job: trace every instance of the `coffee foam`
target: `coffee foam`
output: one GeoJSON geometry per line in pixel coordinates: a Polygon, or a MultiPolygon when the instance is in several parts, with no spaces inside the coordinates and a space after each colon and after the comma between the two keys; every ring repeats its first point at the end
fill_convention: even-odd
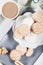
{"type": "Polygon", "coordinates": [[[16,2],[7,2],[3,5],[2,10],[2,15],[7,18],[11,19],[14,18],[12,19],[16,18],[19,13],[19,8],[16,2]]]}

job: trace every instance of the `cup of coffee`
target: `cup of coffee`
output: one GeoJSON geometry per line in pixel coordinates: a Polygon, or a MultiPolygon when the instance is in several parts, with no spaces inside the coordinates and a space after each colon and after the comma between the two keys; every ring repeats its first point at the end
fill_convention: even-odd
{"type": "Polygon", "coordinates": [[[18,4],[14,1],[8,1],[4,3],[2,7],[2,15],[4,18],[13,19],[17,17],[19,13],[20,10],[18,4]]]}

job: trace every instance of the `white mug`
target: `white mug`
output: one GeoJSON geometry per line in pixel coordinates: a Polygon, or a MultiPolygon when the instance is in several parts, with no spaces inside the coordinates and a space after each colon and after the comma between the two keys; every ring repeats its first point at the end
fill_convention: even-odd
{"type": "Polygon", "coordinates": [[[20,9],[19,8],[18,4],[14,1],[5,1],[2,6],[1,8],[1,12],[2,16],[6,19],[10,19],[11,20],[16,18],[19,14],[20,9]],[[2,10],[3,6],[7,3],[10,2],[11,2],[17,5],[18,9],[18,11],[17,15],[11,18],[6,17],[3,13],[2,10]]]}

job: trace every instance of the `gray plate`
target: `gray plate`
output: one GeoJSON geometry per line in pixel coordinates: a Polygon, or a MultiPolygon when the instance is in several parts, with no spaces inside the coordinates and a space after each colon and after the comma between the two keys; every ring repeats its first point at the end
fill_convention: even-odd
{"type": "MultiPolygon", "coordinates": [[[[43,45],[41,46],[40,46],[35,49],[34,48],[34,52],[32,56],[31,57],[27,57],[24,55],[21,59],[20,61],[25,65],[33,65],[35,61],[36,61],[43,51],[43,45]]],[[[0,47],[3,46],[5,46],[10,52],[12,49],[16,49],[15,48],[18,44],[13,38],[11,29],[8,34],[4,37],[3,41],[0,43],[0,47]]],[[[7,65],[14,65],[14,63],[10,58],[9,54],[5,54],[7,55],[0,55],[0,62],[1,62],[7,65]]]]}
{"type": "MultiPolygon", "coordinates": [[[[6,47],[10,52],[13,48],[14,50],[18,44],[13,38],[12,28],[6,35],[3,39],[4,40],[0,41],[0,47],[2,46],[6,47]]],[[[20,61],[25,65],[33,65],[35,62],[39,57],[43,51],[43,45],[41,46],[40,46],[35,49],[34,48],[34,52],[32,56],[31,57],[27,57],[24,55],[21,59],[20,61]]],[[[0,62],[1,62],[7,65],[16,65],[14,63],[10,58],[9,54],[5,54],[7,55],[0,55],[0,62]]],[[[26,8],[26,9],[22,14],[27,11],[31,11],[33,13],[35,11],[31,10],[31,8],[29,9],[30,8],[26,8]]]]}

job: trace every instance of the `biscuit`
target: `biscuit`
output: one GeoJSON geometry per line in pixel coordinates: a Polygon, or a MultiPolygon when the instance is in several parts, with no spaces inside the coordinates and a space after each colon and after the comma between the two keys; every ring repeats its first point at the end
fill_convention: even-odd
{"type": "Polygon", "coordinates": [[[18,65],[25,65],[19,61],[15,61],[15,64],[18,65]]]}
{"type": "Polygon", "coordinates": [[[32,55],[33,53],[33,49],[29,48],[26,53],[26,55],[27,57],[32,55]]]}
{"type": "Polygon", "coordinates": [[[39,23],[34,23],[32,26],[32,31],[37,34],[43,33],[43,24],[39,23]]]}
{"type": "Polygon", "coordinates": [[[14,34],[16,37],[20,39],[25,38],[25,36],[26,36],[30,33],[30,29],[28,25],[24,24],[23,24],[17,28],[16,30],[15,28],[14,34]]]}
{"type": "Polygon", "coordinates": [[[23,46],[18,45],[16,48],[16,49],[20,54],[21,56],[25,54],[26,52],[26,48],[21,47],[23,46]]]}
{"type": "Polygon", "coordinates": [[[3,56],[5,54],[8,53],[8,50],[4,47],[2,47],[1,51],[3,56]]]}
{"type": "Polygon", "coordinates": [[[19,33],[19,28],[16,28],[14,32],[14,36],[17,38],[22,39],[23,38],[23,34],[19,33]]]}
{"type": "Polygon", "coordinates": [[[12,50],[10,54],[10,58],[14,61],[17,61],[21,59],[21,56],[17,50],[12,50]]]}
{"type": "Polygon", "coordinates": [[[30,29],[28,25],[24,24],[23,23],[20,27],[19,32],[25,36],[29,34],[30,33],[30,29]]]}
{"type": "Polygon", "coordinates": [[[32,16],[34,20],[34,21],[38,22],[42,22],[43,20],[43,12],[39,11],[37,12],[35,12],[32,16]]]}

